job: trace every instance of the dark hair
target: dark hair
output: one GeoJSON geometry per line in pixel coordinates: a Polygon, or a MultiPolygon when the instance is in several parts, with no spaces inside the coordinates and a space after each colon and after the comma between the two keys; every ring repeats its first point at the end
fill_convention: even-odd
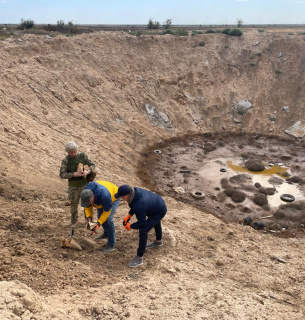
{"type": "Polygon", "coordinates": [[[95,170],[91,171],[86,177],[87,181],[90,182],[94,181],[95,178],[97,173],[95,170]]]}

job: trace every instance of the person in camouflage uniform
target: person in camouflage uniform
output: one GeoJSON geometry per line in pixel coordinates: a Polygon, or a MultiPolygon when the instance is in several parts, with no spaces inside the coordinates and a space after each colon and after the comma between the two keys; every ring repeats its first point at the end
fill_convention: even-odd
{"type": "Polygon", "coordinates": [[[95,168],[95,164],[90,160],[86,154],[82,152],[78,153],[78,147],[76,143],[72,141],[66,143],[65,149],[68,154],[62,161],[59,174],[62,179],[68,179],[68,193],[69,199],[71,203],[71,227],[74,228],[78,220],[78,206],[80,198],[80,194],[84,188],[88,183],[86,176],[92,172],[93,172],[95,168]],[[81,163],[88,168],[79,171],[78,169],[79,163],[81,163]]]}

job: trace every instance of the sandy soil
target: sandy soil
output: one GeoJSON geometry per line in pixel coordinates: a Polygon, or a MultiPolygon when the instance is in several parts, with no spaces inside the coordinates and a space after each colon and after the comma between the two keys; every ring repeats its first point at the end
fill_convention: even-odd
{"type": "MultiPolygon", "coordinates": [[[[218,193],[224,190],[217,176],[209,186],[205,181],[207,175],[201,172],[205,164],[225,165],[224,158],[241,160],[235,165],[242,165],[243,153],[259,155],[262,160],[289,162],[291,174],[301,176],[304,170],[302,159],[303,138],[294,139],[284,132],[298,121],[304,121],[304,59],[305,45],[304,36],[252,31],[240,38],[228,37],[222,34],[207,34],[176,38],[170,35],[134,37],[123,32],[100,32],[72,37],[59,36],[53,37],[26,35],[0,42],[0,132],[0,157],[2,168],[0,179],[0,271],[0,319],[285,319],[303,319],[305,315],[304,302],[304,229],[297,227],[294,236],[274,236],[237,223],[246,215],[260,216],[271,213],[258,206],[233,202],[228,198],[221,202],[218,193]],[[126,232],[121,223],[128,210],[126,204],[120,205],[115,217],[117,240],[116,250],[109,254],[102,253],[103,241],[95,242],[85,228],[81,208],[79,224],[74,237],[84,250],[78,251],[61,247],[61,238],[70,236],[66,183],[57,176],[61,160],[65,155],[64,146],[68,140],[75,140],[97,165],[98,178],[118,184],[127,183],[162,193],[169,209],[164,222],[164,247],[146,252],[143,266],[134,270],[126,266],[136,253],[138,237],[137,232],[126,232]],[[179,185],[187,189],[199,188],[207,195],[200,203],[171,189],[179,185]],[[251,101],[252,109],[241,115],[235,106],[241,100],[251,101]],[[182,166],[191,169],[192,180],[178,172],[182,166]],[[202,148],[207,142],[215,144],[213,151],[202,148]],[[282,160],[282,153],[291,156],[289,160],[282,160]],[[289,112],[282,112],[284,106],[289,108],[289,112]],[[158,149],[163,152],[159,155],[153,152],[158,149]],[[203,40],[206,46],[198,46],[203,40]]],[[[241,177],[239,182],[229,182],[238,189],[246,183],[241,177]]],[[[246,201],[252,202],[250,190],[246,201]]],[[[302,184],[295,183],[303,193],[302,184]]],[[[302,213],[296,222],[301,223],[302,213]]]]}

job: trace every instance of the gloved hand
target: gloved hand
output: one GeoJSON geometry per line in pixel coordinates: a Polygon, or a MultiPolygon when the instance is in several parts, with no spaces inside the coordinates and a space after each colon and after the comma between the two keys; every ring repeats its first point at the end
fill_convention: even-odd
{"type": "Polygon", "coordinates": [[[86,223],[91,222],[92,222],[92,217],[90,216],[85,219],[86,223]]]}
{"type": "Polygon", "coordinates": [[[131,225],[128,221],[124,226],[125,229],[129,231],[131,230],[130,224],[131,225]]]}
{"type": "Polygon", "coordinates": [[[130,213],[129,215],[128,213],[125,218],[123,220],[123,225],[126,226],[126,224],[130,221],[131,217],[130,213]]]}
{"type": "Polygon", "coordinates": [[[92,233],[92,235],[97,232],[95,231],[100,227],[100,223],[98,221],[96,225],[96,226],[90,230],[92,233]]]}

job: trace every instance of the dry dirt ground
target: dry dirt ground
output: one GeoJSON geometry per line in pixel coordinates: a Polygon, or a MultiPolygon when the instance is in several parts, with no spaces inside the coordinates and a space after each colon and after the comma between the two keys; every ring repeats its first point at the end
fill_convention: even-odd
{"type": "MultiPolygon", "coordinates": [[[[220,158],[240,159],[237,165],[241,165],[243,154],[260,156],[263,161],[280,161],[282,153],[290,156],[292,175],[302,176],[304,169],[302,162],[303,138],[288,137],[285,130],[304,118],[305,41],[303,35],[250,30],[240,38],[217,34],[206,34],[186,37],[160,36],[132,36],[122,32],[100,32],[72,37],[27,35],[0,41],[0,131],[0,156],[2,167],[0,181],[0,255],[0,314],[2,319],[256,319],[304,319],[304,238],[300,227],[293,237],[277,237],[237,223],[247,213],[257,216],[271,212],[259,206],[249,208],[252,212],[242,212],[238,219],[225,219],[224,206],[236,213],[249,206],[226,199],[222,202],[213,188],[205,185],[200,171],[206,161],[212,162],[220,158]],[[129,208],[124,204],[120,205],[115,217],[117,240],[116,250],[108,255],[102,252],[103,241],[95,242],[85,228],[81,208],[79,224],[74,236],[82,247],[82,251],[61,248],[61,237],[70,237],[69,212],[66,194],[67,182],[59,179],[58,173],[61,160],[65,155],[64,144],[72,139],[96,162],[99,178],[119,185],[123,183],[144,187],[162,193],[168,207],[168,213],[164,220],[164,247],[146,252],[143,266],[131,270],[126,266],[136,253],[138,234],[123,229],[122,220],[129,208]],[[204,209],[197,202],[172,191],[177,181],[186,189],[199,188],[206,193],[204,209]],[[240,100],[251,101],[252,107],[246,114],[238,114],[236,106],[240,100]],[[181,167],[194,170],[194,184],[179,172],[181,167]],[[208,143],[216,145],[216,150],[202,148],[208,143]],[[283,107],[288,107],[290,112],[282,112],[283,107]],[[163,151],[160,155],[153,152],[158,149],[163,151]]],[[[223,191],[218,176],[215,183],[223,191]]]]}

